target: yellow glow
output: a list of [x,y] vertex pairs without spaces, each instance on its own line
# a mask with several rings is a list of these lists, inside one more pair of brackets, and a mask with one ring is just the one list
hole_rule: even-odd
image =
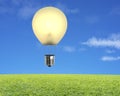
[[67,21],[66,17],[62,11],[54,7],[47,7],[43,8],[37,11],[33,18],[32,25],[34,33],[40,42],[45,45],[56,45],[63,37],[66,32],[67,26]]

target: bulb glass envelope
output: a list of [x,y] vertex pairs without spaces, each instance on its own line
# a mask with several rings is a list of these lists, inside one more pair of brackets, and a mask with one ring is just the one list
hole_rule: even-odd
[[67,25],[67,19],[63,12],[57,8],[53,7],[45,7],[41,9],[36,12],[33,18],[32,23],[33,30],[35,35],[38,39],[43,45],[54,45],[58,44],[65,34],[66,33]]

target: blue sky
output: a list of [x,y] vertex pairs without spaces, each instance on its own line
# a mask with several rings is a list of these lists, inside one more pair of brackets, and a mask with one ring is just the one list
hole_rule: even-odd
[[[85,74],[120,74],[120,0],[63,0],[9,0],[0,0],[0,74],[25,74],[30,73],[28,74],[35,73],[33,74],[42,73],[63,73],[68,74],[66,73]],[[34,13],[39,9],[47,6],[53,6],[58,8],[62,10],[66,14],[68,21],[68,28],[66,33],[64,37],[61,41],[57,46],[49,47],[44,46],[38,41],[33,32],[31,24]],[[44,60],[44,55],[47,53],[54,53],[56,56],[55,64],[53,67],[49,68],[45,65]]]

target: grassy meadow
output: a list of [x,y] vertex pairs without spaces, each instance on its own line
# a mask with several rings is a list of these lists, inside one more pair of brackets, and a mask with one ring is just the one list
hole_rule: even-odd
[[0,75],[0,96],[120,96],[120,76],[118,75],[82,75],[62,74],[44,74],[38,75],[31,74],[27,75]]

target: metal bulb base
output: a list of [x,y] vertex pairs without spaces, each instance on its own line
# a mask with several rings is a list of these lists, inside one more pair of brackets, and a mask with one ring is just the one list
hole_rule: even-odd
[[55,59],[54,61],[55,57],[53,54],[46,54],[45,57],[45,62],[48,67],[50,67],[54,65],[54,64]]

